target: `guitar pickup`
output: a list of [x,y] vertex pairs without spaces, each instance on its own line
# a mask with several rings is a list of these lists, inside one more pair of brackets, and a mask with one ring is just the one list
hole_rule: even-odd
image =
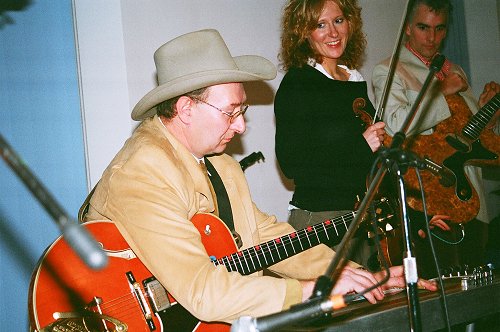
[[152,277],[143,281],[144,287],[149,297],[151,305],[157,313],[158,312],[170,308],[171,304],[169,300],[168,295],[166,290],[157,279]]

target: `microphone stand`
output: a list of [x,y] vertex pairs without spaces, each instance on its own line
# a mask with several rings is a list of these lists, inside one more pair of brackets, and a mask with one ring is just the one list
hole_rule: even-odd
[[94,269],[99,269],[104,268],[107,264],[108,259],[101,247],[86,230],[70,218],[64,210],[36,177],[21,160],[14,150],[10,146],[0,133],[0,153],[5,161],[23,182],[51,216],[56,223],[65,239],[86,265]]
[[416,266],[416,259],[411,249],[411,239],[408,214],[406,208],[406,197],[403,178],[399,167],[399,163],[418,165],[422,163],[418,158],[413,158],[411,154],[406,152],[401,148],[406,137],[406,133],[410,125],[433,78],[435,73],[441,69],[445,59],[444,55],[438,55],[433,60],[430,66],[428,75],[400,131],[395,134],[390,148],[381,151],[381,156],[384,157],[387,167],[380,167],[373,179],[366,194],[357,211],[354,219],[343,238],[333,259],[326,272],[326,276],[322,276],[316,285],[313,296],[323,295],[324,296],[333,289],[333,282],[327,282],[327,276],[330,276],[329,280],[333,281],[337,280],[341,270],[339,267],[344,266],[346,259],[346,244],[351,240],[360,224],[366,212],[367,208],[372,201],[388,169],[393,169],[398,177],[398,186],[401,210],[401,220],[404,221],[404,243],[405,247],[404,264],[405,278],[407,285],[407,291],[410,319],[410,325],[411,331],[421,331],[421,321],[418,294],[418,274]]

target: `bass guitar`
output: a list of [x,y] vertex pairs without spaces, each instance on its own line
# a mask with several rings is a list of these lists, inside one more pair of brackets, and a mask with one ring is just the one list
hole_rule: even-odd
[[[89,332],[112,331],[145,331],[230,331],[230,324],[201,322],[193,316],[176,301],[137,257],[121,235],[112,221],[94,221],[82,224],[102,246],[109,258],[109,264],[104,270],[96,271],[85,266],[61,237],[48,247],[33,274],[29,290],[29,309],[30,325],[34,331],[85,331]],[[330,245],[339,244],[356,212],[346,214],[243,250],[238,250],[231,233],[224,223],[214,215],[202,213],[195,215],[191,220],[201,235],[201,240],[207,251],[214,266],[223,265],[229,271],[236,271],[243,275],[249,275],[322,243]]]
[[[409,137],[405,143],[406,148],[425,158],[427,171],[421,173],[427,204],[426,208],[430,215],[443,214],[450,215],[452,222],[465,223],[475,218],[479,210],[479,197],[464,172],[464,165],[476,165],[483,161],[489,161],[498,159],[498,155],[485,148],[481,142],[497,141],[491,146],[498,149],[498,137],[490,130],[484,130],[486,126],[500,107],[500,94],[496,95],[473,116],[462,96],[455,94],[446,97],[452,116],[436,125],[434,132],[430,135],[420,135]],[[405,181],[407,188],[407,202],[414,210],[423,211],[423,207],[418,180],[415,172],[408,172],[405,176]]]

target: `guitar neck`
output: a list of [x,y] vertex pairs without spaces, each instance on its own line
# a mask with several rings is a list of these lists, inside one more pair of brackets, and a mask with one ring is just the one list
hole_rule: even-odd
[[214,265],[224,265],[228,271],[236,271],[243,275],[247,275],[263,269],[320,244],[335,245],[339,243],[355,216],[355,211],[350,213],[334,218],[325,221],[294,232],[238,252],[225,256],[213,261]]
[[475,114],[471,118],[467,125],[463,128],[462,133],[463,135],[472,141],[474,141],[478,139],[482,131],[492,118],[495,113],[500,109],[500,93],[497,93],[494,97]]

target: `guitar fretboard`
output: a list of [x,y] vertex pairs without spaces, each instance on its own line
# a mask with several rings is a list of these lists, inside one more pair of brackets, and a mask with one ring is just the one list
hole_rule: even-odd
[[475,114],[471,118],[467,125],[462,129],[462,134],[468,138],[473,141],[477,140],[480,135],[482,131],[492,118],[495,113],[500,109],[500,93],[497,93],[494,97]]
[[290,257],[322,243],[330,245],[334,245],[339,244],[349,225],[356,215],[354,211],[349,213],[297,231],[252,247],[212,261],[215,266],[224,265],[228,271],[236,271],[243,275],[247,275],[263,269]]

